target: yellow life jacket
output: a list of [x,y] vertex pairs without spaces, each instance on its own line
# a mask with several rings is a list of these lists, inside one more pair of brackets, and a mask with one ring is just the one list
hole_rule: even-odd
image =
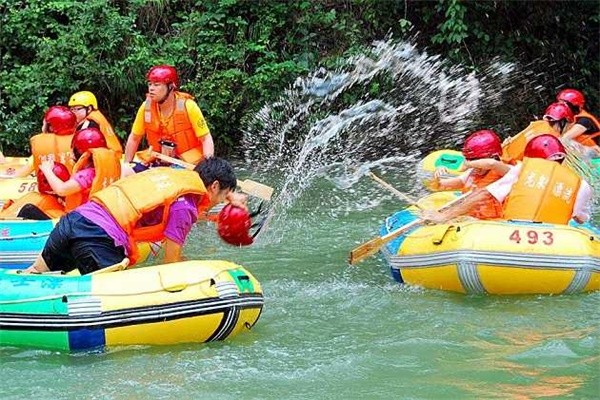
[[599,131],[594,133],[588,134],[584,133],[576,137],[574,140],[586,146],[593,147],[600,145],[600,140],[597,139],[600,135],[600,123],[597,118],[588,112],[582,109],[579,114],[575,115],[575,123],[577,123],[578,119],[582,117],[586,117],[593,121],[596,126],[599,130]]
[[[198,207],[200,212],[208,208],[210,200],[206,194],[206,189],[197,172],[187,170],[164,167],[156,167],[120,180],[92,195],[90,200],[98,203],[114,217],[117,222],[129,236],[130,240],[131,257],[134,261],[138,258],[136,241],[159,241],[164,239],[164,234],[171,204],[184,194],[195,194],[202,197]],[[153,226],[139,226],[142,215],[163,206],[162,220]]]
[[531,122],[525,129],[510,139],[507,143],[503,145],[503,151],[502,158],[509,161],[519,161],[523,159],[525,147],[530,140],[542,134],[550,134],[556,137],[559,137],[559,133],[555,132],[548,122],[543,120],[537,120]]
[[69,135],[57,135],[53,133],[41,133],[30,138],[30,144],[33,157],[33,162],[34,170],[37,171],[42,161],[49,159],[64,164],[71,173],[74,163],[71,145],[73,134]]
[[203,157],[203,150],[200,142],[194,131],[186,109],[186,101],[194,99],[191,95],[181,92],[175,92],[175,104],[172,116],[165,121],[161,116],[158,105],[148,97],[145,102],[144,123],[146,135],[148,143],[156,152],[161,150],[160,140],[166,140],[175,143],[175,151],[178,157],[187,162],[197,164]]
[[117,156],[116,152],[110,149],[104,148],[94,148],[85,152],[76,163],[73,168],[72,174],[88,167],[90,158],[92,158],[93,166],[95,170],[95,177],[89,190],[84,190],[65,197],[65,210],[70,211],[82,204],[88,201],[90,195],[108,186],[119,179],[121,174],[121,169],[120,156]]
[[86,119],[93,121],[98,124],[99,128],[103,135],[107,143],[107,147],[117,153],[118,157],[122,157],[123,149],[118,137],[114,131],[113,127],[108,121],[104,115],[98,110],[93,110],[87,115]]
[[17,217],[22,207],[28,204],[32,204],[42,211],[49,217],[53,219],[58,218],[65,214],[64,207],[62,201],[58,196],[50,194],[44,194],[37,192],[30,192],[23,196],[22,196],[0,211],[0,217],[7,218],[13,218]]
[[528,220],[539,222],[562,224],[567,224],[571,218],[581,181],[580,177],[568,168],[556,162],[537,158],[525,158],[517,181],[513,186],[504,203],[504,219]]

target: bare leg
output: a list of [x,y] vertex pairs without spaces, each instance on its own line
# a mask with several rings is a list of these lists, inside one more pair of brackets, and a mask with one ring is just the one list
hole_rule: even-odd
[[40,253],[32,265],[23,271],[23,273],[28,273],[37,274],[50,271],[46,263]]

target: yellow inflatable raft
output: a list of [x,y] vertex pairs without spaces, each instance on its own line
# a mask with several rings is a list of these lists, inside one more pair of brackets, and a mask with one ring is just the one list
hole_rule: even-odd
[[[472,294],[554,294],[586,292],[600,289],[600,230],[589,224],[572,226],[536,223],[525,221],[484,221],[468,218],[447,224],[435,225],[417,225],[397,238],[387,243],[382,250],[390,266],[392,275],[397,281],[429,288]],[[383,236],[417,219],[415,208],[411,207],[389,216],[380,231]],[[431,195],[421,205],[432,206],[438,203],[431,198],[452,195],[440,192]]]
[[0,270],[0,345],[67,350],[83,350],[126,345],[164,345],[182,343],[201,343],[229,338],[252,328],[260,316],[263,304],[262,290],[258,281],[243,267],[230,262],[214,261],[192,261],[118,271],[107,271],[81,276],[46,274],[38,275],[20,274],[13,270]]

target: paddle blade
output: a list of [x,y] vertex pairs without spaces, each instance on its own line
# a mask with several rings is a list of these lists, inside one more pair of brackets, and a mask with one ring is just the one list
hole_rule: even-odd
[[376,237],[362,244],[351,251],[350,253],[349,264],[353,265],[373,255],[378,252],[385,243],[385,241],[380,237]]
[[90,273],[90,275],[96,275],[111,272],[121,271],[126,269],[129,265],[130,261],[128,258],[125,258],[120,262],[111,266],[106,267],[99,270],[93,271],[95,272]]
[[273,194],[274,190],[273,188],[261,183],[248,179],[242,181],[238,181],[238,185],[243,192],[250,195],[257,197],[264,200],[270,201]]

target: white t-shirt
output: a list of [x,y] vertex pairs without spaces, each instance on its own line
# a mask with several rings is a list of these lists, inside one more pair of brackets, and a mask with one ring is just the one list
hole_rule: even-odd
[[[486,190],[502,204],[510,192],[514,184],[518,179],[523,165],[520,161],[517,165],[509,167],[511,168],[503,177],[487,186]],[[590,220],[593,195],[593,191],[591,187],[586,181],[582,179],[577,195],[572,215],[572,219],[576,217],[584,222]]]

